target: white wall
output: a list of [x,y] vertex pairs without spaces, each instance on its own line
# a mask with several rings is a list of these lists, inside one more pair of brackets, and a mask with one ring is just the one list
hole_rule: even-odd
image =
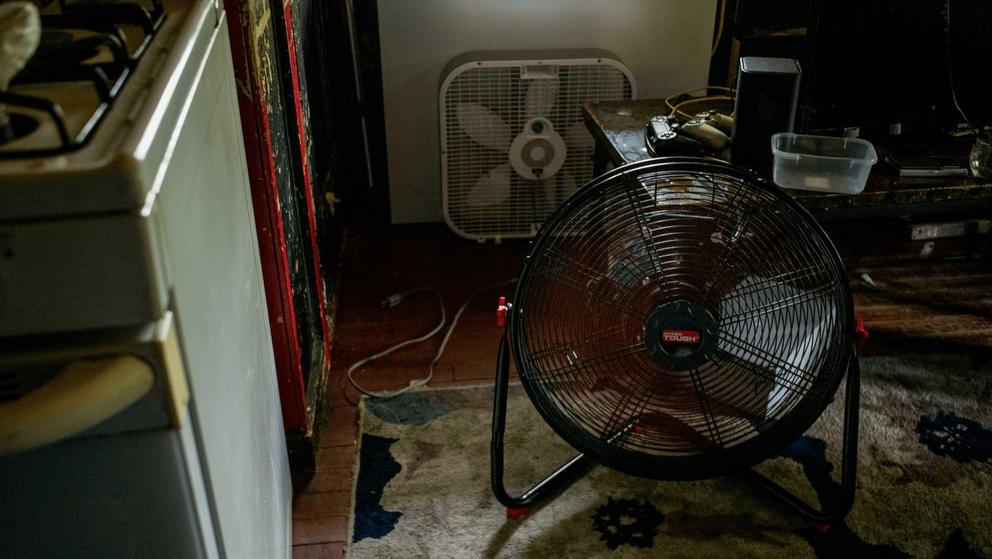
[[636,78],[640,98],[658,97],[706,84],[716,0],[379,0],[378,5],[392,220],[396,223],[441,221],[438,113],[438,90],[444,65],[456,55],[473,50],[596,48],[612,51],[630,68]]

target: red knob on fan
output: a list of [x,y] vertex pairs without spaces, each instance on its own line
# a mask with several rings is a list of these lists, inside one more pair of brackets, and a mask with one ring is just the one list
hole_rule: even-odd
[[507,306],[506,298],[501,296],[499,299],[497,310],[497,325],[501,328],[505,327],[506,317],[507,311],[509,307]]
[[856,342],[859,349],[863,347],[865,343],[870,337],[869,333],[861,317],[859,316],[855,316],[855,330]]

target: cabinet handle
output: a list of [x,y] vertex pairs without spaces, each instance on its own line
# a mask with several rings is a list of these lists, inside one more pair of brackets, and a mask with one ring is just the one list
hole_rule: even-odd
[[154,382],[154,373],[146,361],[130,355],[119,355],[111,357],[74,361],[45,384],[15,400],[0,404],[0,455],[26,451],[56,442],[80,433],[121,412],[149,392]]

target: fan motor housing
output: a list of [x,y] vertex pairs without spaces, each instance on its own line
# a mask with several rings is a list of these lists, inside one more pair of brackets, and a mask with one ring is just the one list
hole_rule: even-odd
[[688,370],[698,367],[710,359],[716,349],[719,337],[716,320],[711,312],[702,305],[686,300],[677,300],[665,303],[657,307],[650,315],[645,324],[643,338],[647,351],[660,365],[670,370]]
[[525,123],[522,132],[516,136],[511,144],[509,153],[511,165],[518,175],[525,179],[537,181],[550,179],[560,170],[565,161],[567,153],[566,144],[559,134],[555,131],[553,125],[548,119],[541,117],[535,117]]

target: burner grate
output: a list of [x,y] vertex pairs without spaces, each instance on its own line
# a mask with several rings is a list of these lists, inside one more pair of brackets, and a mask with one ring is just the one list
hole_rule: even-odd
[[[12,82],[10,91],[0,93],[0,106],[10,124],[0,131],[0,159],[20,158],[64,154],[83,147],[88,141],[125,83],[165,18],[161,0],[153,0],[145,5],[132,2],[101,4],[59,0],[59,13],[42,15],[43,35],[38,51]],[[62,106],[36,86],[43,85],[53,88],[65,87],[83,84],[92,89],[98,100],[76,131],[68,122]],[[33,142],[22,148],[16,147],[16,141],[33,133],[40,123],[49,124],[56,132],[51,141],[41,148]],[[25,126],[32,121],[35,126]]]

